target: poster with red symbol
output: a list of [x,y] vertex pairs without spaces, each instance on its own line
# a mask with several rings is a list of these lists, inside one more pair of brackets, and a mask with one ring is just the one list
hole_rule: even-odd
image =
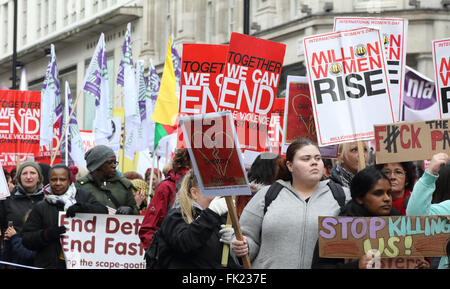
[[180,117],[180,125],[183,131],[186,145],[203,195],[208,197],[215,196],[251,195],[245,171],[241,152],[237,138],[232,115],[230,112],[222,112],[218,113],[212,113]]
[[230,111],[235,122],[238,139],[242,149],[247,150],[262,152],[267,150],[267,134],[270,121],[270,116],[274,101],[276,97],[286,48],[285,44],[258,38],[233,32],[231,36],[224,71],[218,106],[218,111]]
[[304,43],[305,59],[309,82],[309,86],[317,136],[318,146],[325,146],[349,142],[374,140],[373,125],[394,122],[394,114],[389,84],[388,73],[381,33],[378,29],[360,28],[356,29],[310,36],[303,39]]
[[313,115],[308,81],[308,77],[294,76],[289,76],[288,74],[287,79],[284,122],[284,127],[285,131],[283,139],[283,147],[285,152],[287,148],[292,142],[301,137],[305,137],[310,138],[315,141],[316,139],[316,133]]
[[[203,113],[217,112],[219,94],[222,81],[226,58],[228,49],[228,45],[194,44],[183,44],[180,91],[179,112],[179,117]],[[183,140],[183,134],[178,129],[177,147],[180,148],[186,147]]]
[[[309,138],[315,142],[317,141],[316,129],[315,126],[311,101],[309,86],[307,77],[297,76],[291,76],[287,75],[287,86],[284,112],[284,133],[282,145],[282,153],[285,154],[289,145],[297,139],[303,137]],[[319,148],[323,158],[337,158],[337,145],[332,145]]]

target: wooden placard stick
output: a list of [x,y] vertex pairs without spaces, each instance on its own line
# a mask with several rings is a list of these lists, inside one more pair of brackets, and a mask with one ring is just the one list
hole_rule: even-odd
[[[227,196],[225,197],[228,209],[228,212],[230,216],[232,224],[236,237],[237,240],[241,241],[243,240],[243,236],[240,228],[239,221],[236,210],[233,200],[231,196]],[[241,257],[244,269],[251,269],[251,265],[250,260],[248,254],[246,255]]]
[[[228,263],[228,259],[229,251],[230,248],[228,244],[224,244],[223,246],[222,257],[222,261],[221,263],[222,267],[227,267]],[[232,228],[231,221],[230,213],[227,214],[227,218],[226,227],[228,228]]]
[[359,141],[357,142],[358,150],[358,171],[360,171],[366,167],[365,157],[364,156],[364,143],[363,141]]

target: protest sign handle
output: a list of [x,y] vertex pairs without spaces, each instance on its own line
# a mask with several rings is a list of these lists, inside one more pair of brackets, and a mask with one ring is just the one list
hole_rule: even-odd
[[360,171],[366,167],[366,163],[364,155],[364,146],[363,141],[359,141],[357,142],[358,150],[358,171]]
[[[62,139],[65,135],[67,130],[68,125],[72,116],[76,109],[76,107],[82,91],[80,91],[77,97],[73,106],[72,111],[67,121],[67,123],[64,127],[64,130],[61,135],[56,148],[55,150],[51,152],[51,161],[50,166],[53,166],[54,160],[55,162],[57,152],[60,148]],[[67,140],[66,141],[67,143]]]
[[[237,240],[241,241],[243,240],[243,236],[241,231],[237,214],[236,209],[231,196],[227,196],[225,197],[228,209],[228,212],[230,216],[233,228],[235,232],[236,238]],[[251,265],[250,260],[248,254],[242,257],[241,257],[244,269],[251,269]]]
[[[228,263],[229,247],[229,245],[225,243],[224,242],[222,253],[222,261],[221,263],[222,267],[227,267]],[[227,216],[227,220],[226,227],[229,228],[233,225],[231,225],[231,220],[230,213],[228,213]]]

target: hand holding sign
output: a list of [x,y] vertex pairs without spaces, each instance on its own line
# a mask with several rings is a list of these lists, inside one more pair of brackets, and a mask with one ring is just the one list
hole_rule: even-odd
[[446,153],[438,153],[432,156],[431,162],[428,168],[427,169],[428,173],[435,175],[437,175],[439,171],[440,168],[448,163],[449,157]]

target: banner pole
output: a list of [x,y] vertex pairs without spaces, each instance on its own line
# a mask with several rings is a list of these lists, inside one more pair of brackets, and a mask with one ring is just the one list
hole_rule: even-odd
[[[239,223],[239,221],[236,210],[233,200],[231,196],[225,196],[226,201],[228,209],[228,212],[230,216],[233,228],[235,232],[236,238],[237,240],[242,241],[243,237]],[[251,269],[251,265],[250,260],[248,254],[246,255],[241,257],[244,269]]]
[[358,171],[360,171],[366,167],[366,164],[364,154],[364,146],[363,141],[359,141],[357,142],[358,148]]
[[[228,263],[228,259],[229,251],[230,248],[228,244],[223,244],[222,257],[222,261],[221,263],[222,267],[227,267]],[[232,228],[231,221],[230,213],[227,214],[227,218],[226,227],[228,228]]]
[[147,199],[147,209],[150,202],[152,190],[153,178],[154,173],[155,159],[155,154],[153,151],[152,161],[152,165],[150,177],[149,186],[149,193]]
[[[50,166],[53,166],[53,164],[55,160],[57,152],[60,148],[62,139],[64,136],[67,130],[67,125],[65,128],[64,126],[64,131],[61,135],[54,153],[53,152],[51,148],[51,161]],[[71,113],[69,117],[69,121],[70,120],[74,112],[75,112],[78,101],[82,92],[83,91],[80,91],[76,99]]]

